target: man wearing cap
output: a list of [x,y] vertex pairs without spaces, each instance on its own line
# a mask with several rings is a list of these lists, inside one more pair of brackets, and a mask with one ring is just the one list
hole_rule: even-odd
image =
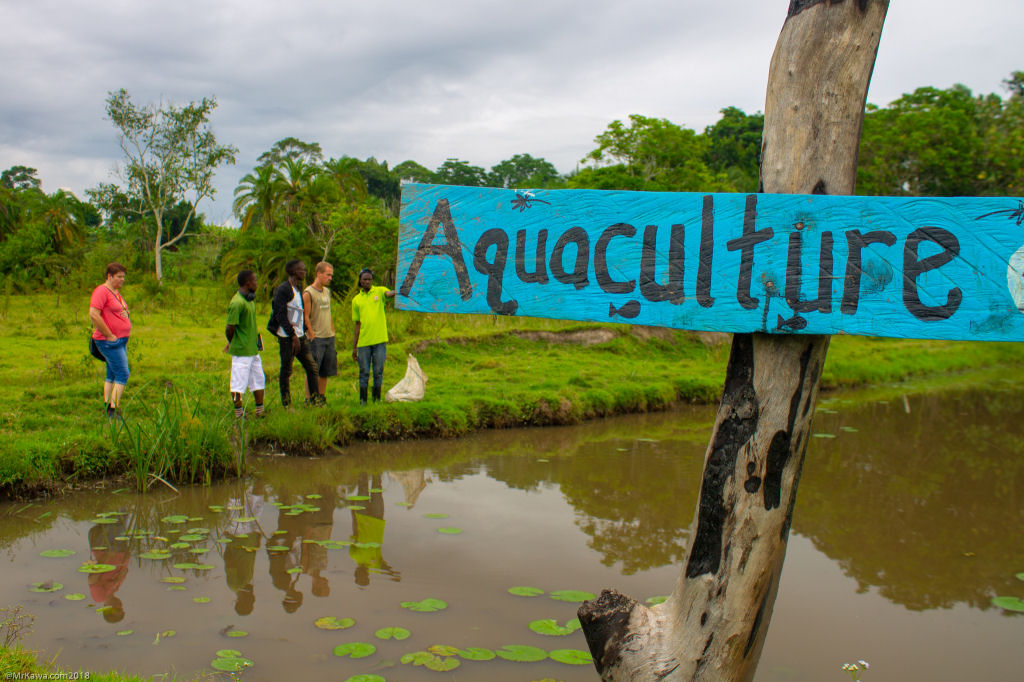
[[359,274],[359,291],[352,300],[352,318],[355,324],[353,350],[352,357],[359,365],[359,381],[360,403],[366,405],[371,369],[373,376],[373,402],[379,402],[381,395],[383,368],[386,358],[386,346],[388,339],[385,314],[385,299],[395,297],[395,291],[382,286],[373,286],[373,272],[364,268]]

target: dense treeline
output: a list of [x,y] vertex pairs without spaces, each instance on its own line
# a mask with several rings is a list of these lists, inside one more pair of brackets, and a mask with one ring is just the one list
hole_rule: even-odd
[[[487,169],[453,157],[433,171],[410,159],[391,167],[375,158],[325,157],[320,144],[289,137],[274,144],[241,179],[235,191],[233,208],[241,229],[208,225],[196,211],[197,201],[213,194],[208,181],[217,165],[234,162],[235,148],[218,144],[205,126],[216,103],[212,98],[183,108],[136,107],[124,90],[109,95],[107,115],[119,130],[127,157],[123,185],[99,184],[84,201],[63,190],[45,194],[35,169],[15,165],[0,175],[0,271],[7,291],[56,286],[89,287],[109,260],[121,260],[153,295],[160,295],[159,281],[169,274],[174,282],[217,281],[228,286],[235,272],[244,267],[258,271],[266,288],[281,276],[285,261],[296,256],[313,263],[325,258],[335,264],[338,283],[350,282],[361,267],[372,267],[388,282],[393,276],[402,183],[409,182],[540,189],[577,188],[658,191],[747,192],[757,191],[763,115],[727,106],[716,123],[698,132],[665,119],[633,115],[626,121],[614,121],[594,139],[595,147],[572,173],[563,176],[547,160],[520,153]],[[1009,95],[975,95],[965,86],[919,88],[884,107],[868,106],[864,122],[858,174],[858,193],[870,195],[937,196],[1024,196],[1024,72],[1018,71],[1004,82]],[[208,183],[189,195],[184,185],[161,193],[158,204],[151,200],[158,182],[150,175],[171,152],[195,149],[197,139],[207,143],[208,155],[202,159],[182,157],[181,165]],[[162,140],[164,158],[133,158],[124,141],[140,135]]]

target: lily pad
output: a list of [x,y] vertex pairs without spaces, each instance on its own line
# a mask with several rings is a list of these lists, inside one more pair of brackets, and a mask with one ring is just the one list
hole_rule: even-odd
[[387,640],[391,639],[398,640],[404,640],[410,637],[411,633],[409,630],[401,627],[385,627],[377,630],[374,634],[378,639]]
[[506,645],[501,649],[496,650],[496,655],[505,660],[520,662],[534,662],[546,659],[548,655],[546,651],[536,647],[524,645]]
[[650,597],[645,600],[646,603],[651,606],[663,603],[669,598],[668,595],[661,595],[657,596]]
[[80,601],[85,599],[86,595],[79,593],[72,593],[65,595],[65,599],[72,601]]
[[257,521],[256,517],[249,516],[247,517],[239,517],[235,519],[235,522],[240,523],[251,523]]
[[366,507],[362,505],[349,505],[347,508],[352,511],[361,511],[366,509]]
[[549,595],[552,599],[569,602],[581,602],[594,599],[596,597],[593,593],[575,590],[561,590],[557,591],[552,591]]
[[106,517],[99,517],[91,520],[91,523],[96,524],[102,525],[107,524],[113,524],[118,522],[118,518]]
[[116,566],[108,564],[90,562],[86,562],[77,569],[79,572],[91,574],[97,574],[110,572],[116,570]]
[[248,636],[249,632],[242,630],[232,630],[226,633],[227,637],[235,638],[239,638]]
[[477,647],[469,647],[458,651],[458,656],[466,660],[485,661],[494,659],[496,655],[495,652],[489,649]]
[[559,625],[555,619],[544,619],[532,621],[529,625],[530,629],[538,634],[550,636],[563,636],[571,634],[581,628],[578,618],[569,621],[563,626]]
[[831,439],[836,437],[835,434],[820,432],[812,434],[814,438],[822,438]]
[[170,558],[172,554],[168,551],[162,550],[150,550],[139,555],[140,558],[154,560],[164,560]]
[[326,549],[341,549],[350,546],[352,543],[349,541],[325,540],[323,541],[319,541],[318,544],[322,547]]
[[449,671],[459,667],[462,663],[456,658],[434,656],[433,658],[423,663],[423,666],[431,670],[442,672]]
[[370,500],[370,495],[350,495],[345,498],[350,501],[366,501]]
[[992,599],[992,603],[996,606],[1006,610],[1018,612],[1024,612],[1024,599],[1008,596],[1000,596]]
[[125,629],[127,630],[121,630],[114,633],[118,636],[126,636],[130,635],[134,633],[134,630],[130,629]]
[[401,663],[406,664],[411,663],[415,666],[423,665],[428,661],[434,658],[437,658],[436,655],[426,651],[417,651],[404,654],[400,659]]
[[434,612],[446,609],[448,605],[445,601],[433,598],[428,598],[418,602],[412,601],[401,602],[401,606],[412,611],[421,612]]
[[457,655],[459,650],[458,647],[447,645],[431,645],[427,650],[439,656],[453,656]]
[[189,549],[189,553],[196,555],[200,555],[210,552],[209,548],[201,547],[193,547]]
[[188,521],[188,517],[185,515],[171,515],[161,519],[162,522],[170,524],[183,524]]
[[297,566],[287,569],[286,572],[288,574],[297,574],[302,573],[303,569],[301,566]]
[[233,657],[229,658],[223,657],[217,657],[211,663],[211,667],[217,670],[227,672],[238,672],[252,666],[253,662],[248,659],[240,657]]
[[517,596],[532,597],[543,595],[545,591],[539,588],[526,586],[516,586],[508,589],[509,593]]
[[312,494],[305,495],[306,499],[321,499],[322,495],[314,493]]
[[340,657],[350,657],[354,659],[364,658],[370,656],[376,652],[376,647],[372,644],[360,642],[351,642],[334,647],[333,654]]
[[348,678],[343,682],[386,682],[385,678],[379,675],[373,674],[359,674]]
[[242,653],[240,651],[232,649],[223,649],[217,651],[216,654],[217,657],[226,658],[233,658],[242,657]]
[[1015,574],[1015,577],[1020,580],[1023,581],[1024,581],[1024,572],[1020,572],[1020,573]]
[[185,582],[186,578],[178,576],[165,576],[160,579],[160,582],[164,583],[173,584],[180,584]]
[[182,542],[195,542],[200,541],[205,539],[205,535],[193,534],[190,533],[179,536],[179,540]]
[[349,617],[341,618],[340,619],[334,616],[326,616],[316,620],[314,624],[317,628],[325,630],[338,630],[350,628],[355,625],[355,620]]
[[455,535],[460,534],[464,531],[460,528],[456,527],[441,527],[437,529],[437,532],[444,534]]
[[582,650],[570,649],[558,649],[550,652],[549,655],[551,659],[561,663],[572,665],[585,665],[592,664],[593,660],[591,654]]
[[444,519],[449,518],[449,514],[445,513],[426,513],[422,515],[424,518],[433,519]]
[[65,549],[51,549],[40,552],[40,556],[50,558],[62,558],[76,554],[75,550]]
[[200,604],[205,604],[210,602],[211,598],[203,596],[193,597],[193,602]]

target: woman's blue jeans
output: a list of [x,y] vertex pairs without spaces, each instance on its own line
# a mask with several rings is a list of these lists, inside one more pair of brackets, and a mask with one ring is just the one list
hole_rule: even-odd
[[128,341],[128,337],[124,337],[112,342],[102,339],[96,340],[96,345],[100,352],[106,359],[106,382],[115,384],[126,385],[130,374],[126,348]]

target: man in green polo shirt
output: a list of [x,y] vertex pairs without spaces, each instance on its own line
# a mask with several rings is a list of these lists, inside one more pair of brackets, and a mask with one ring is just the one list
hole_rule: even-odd
[[385,314],[385,299],[395,297],[395,291],[382,286],[373,286],[373,272],[364,268],[359,275],[359,290],[352,302],[352,318],[355,324],[353,351],[352,356],[359,366],[359,381],[360,403],[366,405],[369,380],[372,369],[373,379],[373,402],[379,402],[381,395],[383,368],[386,358],[386,346],[388,339]]
[[225,333],[228,343],[224,350],[232,356],[230,387],[236,418],[241,418],[243,414],[242,398],[247,389],[252,392],[255,400],[255,416],[262,416],[264,409],[265,376],[259,353],[262,348],[256,325],[254,300],[257,288],[257,275],[249,270],[242,270],[237,277],[239,289],[229,303]]

